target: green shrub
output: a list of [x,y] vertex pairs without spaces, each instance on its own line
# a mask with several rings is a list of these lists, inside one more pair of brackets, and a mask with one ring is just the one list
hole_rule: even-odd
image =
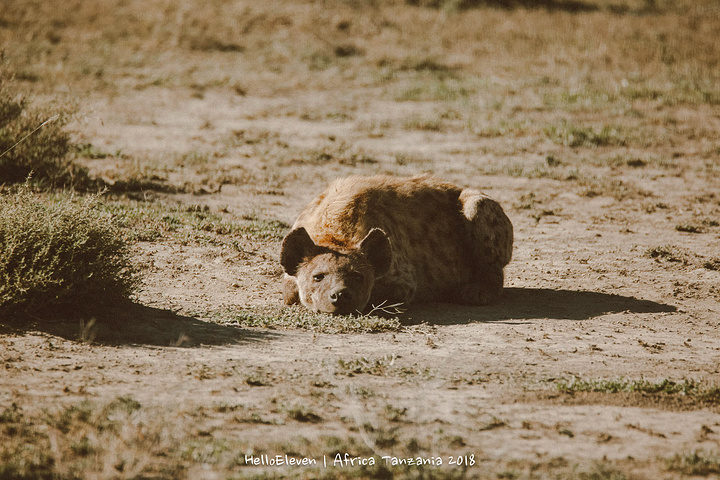
[[85,186],[89,178],[86,170],[74,164],[70,154],[73,148],[70,136],[64,129],[68,119],[68,112],[59,112],[46,108],[30,108],[28,100],[14,91],[8,80],[0,74],[0,185],[24,183],[31,176],[33,183],[44,188],[71,187]]
[[127,244],[117,228],[107,215],[103,215],[96,207],[94,197],[80,201],[68,197],[51,199],[33,194],[24,189],[17,194],[0,196],[0,317],[46,316],[50,314],[63,317],[98,314],[101,308],[130,294],[137,285],[137,276],[130,262]]

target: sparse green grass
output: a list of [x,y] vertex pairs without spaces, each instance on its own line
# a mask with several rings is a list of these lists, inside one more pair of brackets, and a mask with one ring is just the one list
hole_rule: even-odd
[[426,377],[431,376],[432,372],[429,368],[415,365],[409,366],[401,366],[395,363],[398,358],[394,355],[388,355],[378,358],[370,358],[362,357],[350,360],[338,359],[337,365],[336,374],[350,376],[364,374],[376,376],[412,376],[421,375]]
[[479,169],[483,174],[492,175],[504,175],[512,177],[535,179],[548,179],[565,182],[568,187],[574,189],[579,195],[590,198],[600,196],[611,197],[619,201],[630,199],[652,197],[653,193],[639,187],[632,181],[620,180],[611,176],[597,174],[591,166],[585,165],[590,162],[573,160],[567,161],[559,161],[553,156],[548,156],[544,161],[522,160],[502,162],[498,165],[483,166]]
[[81,152],[77,156],[93,159],[92,155],[106,155],[118,158],[118,162],[108,170],[96,173],[102,179],[95,181],[111,193],[122,194],[130,192],[203,193],[215,193],[224,184],[241,184],[253,180],[252,175],[241,166],[235,165],[217,166],[220,159],[226,156],[231,146],[221,149],[193,150],[155,155],[150,155],[143,153],[131,156],[121,152],[117,155],[112,155],[101,152],[95,154],[90,148],[90,157]]
[[91,472],[99,473],[108,468],[116,474],[132,476],[158,469],[159,478],[171,478],[183,471],[185,467],[178,461],[161,465],[159,461],[165,448],[177,449],[174,443],[171,423],[153,422],[143,407],[131,397],[119,397],[108,403],[94,403],[86,401],[46,410],[42,412],[28,412],[14,404],[5,409],[0,427],[0,477],[22,479],[38,478],[47,479],[70,479],[79,478]]
[[287,142],[276,133],[262,130],[238,130],[226,142],[228,148],[233,149],[239,148],[245,152],[249,149],[254,157],[258,158],[262,163],[280,171],[285,167],[303,166],[312,167],[324,167],[329,165],[360,166],[376,164],[378,160],[373,155],[345,140],[331,135],[318,142],[316,146],[304,146],[292,145]]
[[316,148],[301,148],[293,147],[289,148],[276,160],[280,166],[297,165],[306,165],[317,166],[331,164],[336,164],[353,166],[365,164],[374,164],[378,161],[362,150],[354,147],[346,142],[342,141],[331,140],[331,141]]
[[442,120],[442,119],[435,117],[420,117],[416,116],[406,120],[402,126],[407,130],[414,130],[425,131],[440,132],[446,129],[446,126]]
[[516,177],[534,179],[545,178],[563,181],[570,181],[577,180],[578,174],[575,167],[564,166],[559,168],[555,165],[551,166],[545,161],[507,161],[496,167],[492,167],[484,170],[485,174],[506,175],[512,177]]
[[[274,241],[281,240],[288,230],[290,226],[281,221],[261,219],[254,215],[245,215],[239,218],[212,212],[208,206],[194,205],[185,206],[154,202],[143,202],[119,199],[105,202],[99,207],[111,214],[129,238],[135,241],[156,241],[164,236],[185,243],[234,243],[237,236],[259,241]],[[220,237],[231,237],[226,240]]]
[[671,458],[665,460],[667,470],[690,476],[706,476],[720,474],[720,455],[711,452],[701,451],[696,451],[686,454],[677,454]]
[[526,119],[502,119],[495,123],[479,127],[471,126],[471,131],[479,137],[509,137],[525,135],[532,131],[532,126],[530,121]]
[[0,197],[0,304],[0,310],[7,315],[80,315],[100,312],[108,303],[131,295],[137,284],[137,273],[130,260],[130,253],[117,225],[100,208],[97,198],[89,198],[81,201],[66,197],[50,198],[23,191],[17,194]]
[[628,135],[620,127],[608,125],[598,129],[592,127],[576,125],[567,121],[549,125],[544,130],[546,136],[551,140],[556,143],[573,148],[580,147],[622,146],[627,145],[630,141]]
[[702,403],[716,405],[720,404],[720,387],[714,385],[687,379],[678,382],[667,379],[655,381],[649,381],[644,379],[634,380],[624,378],[605,380],[585,380],[576,378],[570,381],[562,380],[557,382],[556,387],[560,392],[570,394],[578,392],[589,392],[613,394],[622,392],[627,393],[639,393],[653,395],[677,395],[694,399]]
[[399,88],[394,97],[394,100],[401,102],[439,101],[448,102],[456,101],[468,98],[472,94],[472,90],[467,83],[457,79],[432,76],[428,78],[422,77],[409,85],[405,85]]
[[596,111],[604,109],[613,104],[617,99],[617,95],[611,92],[594,89],[589,86],[579,91],[549,91],[543,95],[543,101],[545,106],[552,109],[561,109],[567,111]]
[[346,393],[353,395],[359,398],[364,399],[375,397],[377,393],[373,389],[366,387],[361,386],[352,388],[348,386],[346,389]]
[[118,151],[111,153],[100,149],[91,143],[79,143],[74,145],[74,152],[75,156],[81,158],[98,159],[102,159],[110,157],[122,157],[122,152]]
[[[306,478],[347,479],[359,478],[432,479],[460,479],[468,477],[468,469],[448,465],[448,455],[442,455],[443,465],[389,465],[379,455],[391,455],[400,458],[430,458],[439,454],[426,440],[404,433],[401,428],[408,422],[405,409],[385,404],[380,412],[384,418],[382,425],[363,424],[364,435],[349,431],[309,438],[291,433],[296,422],[307,423],[323,422],[319,415],[304,404],[280,405],[278,412],[287,418],[280,423],[264,420],[259,412],[248,412],[242,407],[221,405],[211,408],[194,404],[162,406],[141,403],[131,397],[121,396],[109,401],[79,401],[42,410],[29,406],[12,404],[0,410],[0,477],[16,479],[53,479],[68,480],[92,476],[96,478],[155,478],[161,480],[192,478],[191,473],[200,469],[230,477],[255,478]],[[581,466],[558,460],[539,462],[517,461],[494,465],[467,447],[464,438],[455,435],[439,437],[436,444],[448,444],[454,453],[472,455],[475,465],[471,472],[490,475],[486,478],[526,478],[522,472],[517,475],[508,472],[540,471],[565,479],[625,479],[623,473],[608,462]],[[717,460],[714,454],[698,452],[666,460],[667,470],[687,474],[705,475],[716,472]],[[319,467],[285,468],[273,471],[257,469],[245,463],[245,454],[264,454],[317,459]],[[236,433],[228,433],[216,428],[220,420],[227,424],[250,430],[258,428],[285,428],[288,435],[280,441],[270,437],[246,441]],[[359,467],[334,463],[345,455],[373,458],[373,465]],[[324,455],[329,463],[327,468],[321,467]],[[374,450],[367,445],[368,437]]]
[[324,333],[369,333],[402,331],[402,326],[398,318],[387,318],[371,315],[361,315],[335,316],[328,314],[312,312],[301,306],[279,307],[273,307],[269,307],[212,312],[208,315],[211,320],[221,324],[276,329],[301,329]]
[[386,356],[386,357],[374,359],[368,359],[364,357],[347,361],[339,358],[337,366],[339,371],[347,375],[367,374],[372,375],[383,376],[387,374],[390,370],[395,368],[394,365],[397,357],[393,356]]
[[686,105],[698,105],[703,104],[716,105],[720,104],[720,92],[716,85],[708,84],[703,84],[706,82],[691,79],[680,79],[662,86],[657,86],[651,85],[646,82],[637,84],[628,85],[620,90],[620,95],[625,98],[631,100],[660,100],[665,106]]

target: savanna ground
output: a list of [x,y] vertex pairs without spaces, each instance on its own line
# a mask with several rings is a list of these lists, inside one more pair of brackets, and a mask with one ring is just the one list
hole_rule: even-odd
[[[102,317],[0,324],[0,475],[4,478],[581,478],[643,479],[720,476],[720,6],[717,2],[604,0],[525,2],[393,2],[389,0],[251,2],[223,0],[84,1],[4,0],[0,12],[0,48],[18,86],[40,102],[72,108],[77,162],[108,187],[98,207],[120,223],[143,279],[132,304],[109,310]],[[508,291],[501,303],[483,309],[440,304],[418,306],[398,315],[328,318],[280,306],[278,253],[281,239],[302,207],[333,178],[353,174],[413,175],[426,172],[486,192],[501,202],[516,228],[514,258],[506,271]],[[246,455],[317,459],[316,467],[248,466]],[[443,459],[443,465],[391,466],[381,457]],[[376,460],[375,466],[332,466],[337,454]]]

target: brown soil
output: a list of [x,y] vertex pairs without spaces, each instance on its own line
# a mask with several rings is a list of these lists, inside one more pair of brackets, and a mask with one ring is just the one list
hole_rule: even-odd
[[[280,304],[279,240],[240,239],[242,250],[170,239],[137,243],[136,258],[144,273],[143,287],[131,304],[90,327],[63,321],[31,326],[3,325],[0,338],[0,410],[16,402],[29,418],[87,400],[101,405],[129,395],[149,412],[143,422],[161,421],[180,438],[225,441],[236,455],[280,454],[335,459],[331,438],[342,439],[337,452],[363,456],[444,457],[445,465],[433,474],[456,472],[446,463],[449,456],[472,455],[476,465],[458,474],[488,478],[581,478],[582,471],[603,478],[675,478],[684,472],[669,467],[668,458],[706,451],[716,463],[720,444],[719,404],[666,394],[559,393],[558,380],[601,379],[694,380],[709,388],[720,383],[720,270],[720,226],[720,181],[717,152],[720,111],[718,105],[661,105],[653,99],[632,102],[645,127],[668,131],[648,134],[655,140],[621,145],[571,147],[554,142],[539,129],[493,136],[467,132],[443,101],[391,101],[381,88],[356,81],[347,89],[280,90],[266,95],[256,78],[243,96],[233,89],[208,87],[200,94],[186,86],[123,88],[114,94],[91,90],[80,102],[82,139],[105,151],[123,154],[83,161],[94,175],[120,179],[137,162],[163,162],[179,152],[210,152],[208,161],[194,168],[168,168],[162,182],[185,187],[181,193],[135,192],[128,196],[186,206],[199,204],[232,220],[248,215],[290,224],[306,203],[336,176],[379,173],[403,175],[431,172],[444,179],[484,191],[502,203],[515,228],[514,259],[506,269],[507,291],[500,304],[479,308],[442,304],[416,305],[399,316],[405,327],[399,332],[370,334],[327,334],[310,331],[251,328],[226,323],[212,313]],[[148,465],[179,462],[186,478],[220,478],[258,474],[299,476],[351,475],[338,466],[321,469],[246,466],[232,461],[154,453]],[[439,116],[449,118],[441,128],[401,127],[398,122]],[[553,113],[527,109],[528,122],[553,121]],[[330,160],[304,155],[308,149],[330,151]],[[698,225],[699,234],[675,228],[684,224]],[[653,249],[671,246],[673,254],[653,254]],[[506,87],[515,102],[523,94]],[[96,477],[130,476],[117,471]],[[220,181],[219,174],[235,175],[234,180]],[[230,139],[243,140],[227,148]]]

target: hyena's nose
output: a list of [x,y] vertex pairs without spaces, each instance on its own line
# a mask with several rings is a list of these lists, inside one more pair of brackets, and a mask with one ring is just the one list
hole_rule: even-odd
[[329,297],[332,304],[336,305],[348,299],[349,295],[347,288],[341,288],[330,293]]

